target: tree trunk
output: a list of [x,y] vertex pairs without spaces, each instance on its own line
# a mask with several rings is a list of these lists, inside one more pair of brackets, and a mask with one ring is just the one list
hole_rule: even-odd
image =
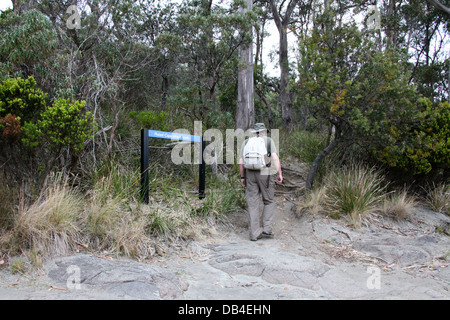
[[[255,121],[254,94],[253,51],[253,42],[242,45],[239,50],[240,58],[240,66],[238,78],[238,97],[236,117],[236,129],[242,129],[245,131],[254,125]],[[247,12],[252,10],[253,6],[253,0],[246,0],[247,4],[247,7],[241,9],[244,14]],[[253,32],[251,28],[248,32],[253,36]]]
[[169,88],[169,80],[167,74],[164,74],[162,77],[162,87],[161,92],[162,90],[161,105],[161,110],[163,110],[164,111],[166,107],[168,94]]
[[306,190],[311,190],[312,187],[314,182],[315,176],[320,165],[323,160],[337,147],[338,143],[337,137],[331,144],[320,153],[314,161],[311,167],[306,183]]
[[448,92],[448,101],[450,101],[450,58],[448,61],[448,81],[447,85],[448,87],[447,86]]
[[270,0],[270,5],[274,20],[278,30],[280,38],[279,49],[279,62],[281,71],[280,80],[280,95],[282,114],[282,118],[283,126],[290,129],[292,124],[292,110],[289,86],[289,71],[288,44],[288,40],[287,33],[289,25],[291,21],[291,17],[295,8],[299,1],[300,0],[290,0],[290,1],[283,17],[280,16],[280,11],[275,4],[275,0]]
[[282,123],[285,128],[290,128],[292,121],[292,111],[290,95],[289,82],[289,69],[288,48],[287,29],[283,26],[282,30],[280,30],[280,54],[279,61],[281,70],[280,81],[281,100],[282,110]]
[[387,48],[391,48],[391,47],[396,45],[397,30],[397,26],[395,20],[396,11],[395,0],[389,0],[388,15],[389,20],[386,32],[387,38]]

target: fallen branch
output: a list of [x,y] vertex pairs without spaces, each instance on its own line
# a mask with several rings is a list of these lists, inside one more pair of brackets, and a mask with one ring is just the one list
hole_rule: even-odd
[[351,242],[352,240],[348,233],[345,232],[340,230],[333,227],[332,226],[332,230],[334,230],[340,233],[345,235]]

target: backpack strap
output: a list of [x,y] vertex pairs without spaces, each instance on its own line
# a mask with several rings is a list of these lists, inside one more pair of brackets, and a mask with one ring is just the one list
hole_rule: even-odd
[[[270,159],[272,155],[271,150],[271,146],[272,142],[270,138],[268,136],[267,138],[267,147],[268,155],[267,153],[268,158]],[[265,166],[269,168],[271,167],[271,163],[269,159],[269,162],[269,163]]]

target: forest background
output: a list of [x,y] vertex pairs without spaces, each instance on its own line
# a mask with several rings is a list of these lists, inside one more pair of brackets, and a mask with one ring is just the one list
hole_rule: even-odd
[[[423,193],[429,197],[435,189],[445,201],[439,210],[448,210],[448,186],[450,155],[450,1],[383,0],[379,1],[347,0],[302,0],[238,1],[189,0],[176,2],[152,0],[76,1],[54,0],[13,0],[11,8],[0,13],[0,223],[2,252],[10,253],[27,251],[36,263],[47,254],[74,249],[78,244],[128,255],[145,256],[159,249],[155,239],[188,237],[200,227],[199,222],[245,206],[236,166],[218,166],[208,175],[209,197],[201,203],[193,199],[198,169],[190,166],[173,166],[170,162],[170,147],[163,141],[152,142],[151,177],[152,206],[141,205],[139,189],[139,134],[141,128],[168,131],[183,128],[193,132],[194,121],[202,121],[205,129],[249,128],[256,122],[263,122],[271,128],[282,128],[280,151],[282,157],[293,157],[309,165],[306,190],[316,190],[330,181],[326,177],[336,171],[373,173],[376,189],[369,192],[375,195],[389,184],[393,189],[409,185],[408,193]],[[269,54],[265,48],[269,30],[276,35],[278,50]],[[241,93],[247,91],[244,79],[251,79],[254,98],[245,100]],[[267,55],[278,65],[279,76],[268,70]],[[333,207],[336,216],[346,209]]]

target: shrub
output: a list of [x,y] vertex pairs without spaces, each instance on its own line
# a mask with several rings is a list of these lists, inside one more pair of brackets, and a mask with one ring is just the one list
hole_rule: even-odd
[[3,137],[11,139],[14,139],[18,137],[22,131],[21,125],[20,122],[20,117],[17,117],[13,115],[8,115],[7,117],[1,118],[0,119],[0,131],[2,131]]
[[37,84],[32,76],[25,80],[21,78],[10,78],[0,83],[0,159],[5,165],[4,170],[18,180],[28,177],[39,183],[43,182],[48,173],[58,165],[70,170],[74,169],[79,160],[86,141],[92,137],[92,132],[95,126],[92,115],[84,110],[86,103],[82,101],[74,101],[63,99],[58,99],[51,105],[47,105],[46,100],[47,95],[41,90],[37,88]]
[[20,125],[23,126],[25,122],[29,122],[34,121],[38,118],[40,113],[45,109],[46,102],[45,101],[47,95],[43,93],[40,89],[36,88],[37,84],[33,76],[26,79],[18,78],[10,78],[0,83],[0,118],[4,118],[10,116],[14,116],[17,120],[21,120]]
[[[305,37],[300,46],[299,72],[301,76],[295,89],[311,108],[313,116],[321,122],[325,121],[336,127],[335,142],[322,151],[312,168],[307,183],[307,188],[311,188],[318,165],[333,149],[340,145],[344,148],[343,152],[349,155],[349,146],[353,144],[361,147],[368,160],[376,159],[409,177],[433,173],[439,173],[450,166],[450,104],[446,102],[436,105],[419,94],[416,87],[411,84],[406,55],[402,51],[390,50],[380,52],[374,42],[360,31],[354,23],[335,26],[336,19],[331,19],[326,15],[318,18],[328,28],[314,29],[310,37]],[[337,13],[332,10],[328,13],[332,16]]]
[[385,138],[384,142],[375,146],[374,153],[380,160],[391,167],[400,169],[404,172],[415,175],[422,174],[427,174],[438,169],[450,167],[450,103],[446,102],[441,103],[436,106],[432,106],[431,102],[427,99],[421,99],[422,103],[421,110],[408,117],[387,120],[384,124],[387,128]]
[[154,130],[168,131],[169,128],[167,124],[168,119],[168,115],[165,111],[157,112],[151,111],[138,113],[135,111],[129,112],[129,117],[133,119],[139,123],[143,128]]
[[83,149],[85,141],[92,136],[92,116],[89,112],[83,115],[83,110],[86,103],[83,101],[76,101],[72,102],[65,99],[59,99],[51,106],[46,108],[40,116],[41,119],[36,123],[27,123],[24,128],[25,136],[22,141],[33,147],[38,146],[43,139],[49,141],[52,148],[57,150],[66,147],[72,148],[75,152],[79,152]]

